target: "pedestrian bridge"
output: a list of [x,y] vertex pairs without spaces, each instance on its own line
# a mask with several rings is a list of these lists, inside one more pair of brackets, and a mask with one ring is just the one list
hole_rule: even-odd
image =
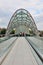
[[37,35],[38,35],[38,30],[34,20],[31,14],[26,10],[21,8],[21,9],[16,10],[16,13],[15,11],[11,18],[7,27],[6,36],[9,36],[13,29],[15,31],[15,35],[18,34],[22,33],[29,34],[31,30],[32,34]]
[[43,65],[43,38],[33,37],[8,37],[10,38],[6,38],[2,39],[4,38],[0,39],[0,65],[13,65],[11,64],[16,65]]
[[[29,12],[27,10],[23,9],[20,9],[16,10],[16,11],[11,18],[9,22],[5,36],[5,37],[0,38],[0,65],[43,65],[43,37],[39,37],[39,35],[37,27],[33,18]],[[11,34],[12,29],[13,30],[15,31],[15,34]]]

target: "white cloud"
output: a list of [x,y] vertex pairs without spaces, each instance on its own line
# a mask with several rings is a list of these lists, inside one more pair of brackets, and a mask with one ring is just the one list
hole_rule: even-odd
[[38,15],[37,15],[34,17],[37,27],[39,30],[43,30],[43,13],[42,13]]
[[[43,0],[0,0],[0,10],[2,10],[2,12],[0,12],[6,14],[6,15],[1,14],[3,15],[3,17],[1,17],[1,15],[0,16],[1,18],[0,18],[0,26],[2,26],[2,24],[3,22],[7,22],[5,24],[8,24],[8,22],[13,13],[15,12],[17,9],[19,9],[19,8],[24,8],[30,12],[34,19],[35,18],[35,21],[38,27],[40,27],[41,25],[40,25],[40,21],[42,21],[43,19],[41,17],[43,17],[43,14],[42,13],[43,13]],[[3,19],[3,18],[5,18]],[[39,17],[39,18],[38,17]],[[40,26],[39,26],[40,25]],[[42,27],[43,27],[43,26]]]
[[7,27],[9,21],[4,17],[2,18],[0,18],[0,27]]
[[43,22],[39,22],[37,25],[38,30],[43,30]]
[[[34,11],[39,10],[43,8],[43,2],[41,2],[39,0],[27,0],[27,1],[26,0],[0,0],[0,7],[3,10],[11,11],[11,12],[19,8],[25,8],[28,9],[28,10],[32,8],[34,8],[31,10],[31,13],[33,9]],[[40,3],[39,2],[40,2]],[[39,5],[38,5],[39,4]]]
[[2,20],[0,17],[0,22],[1,24]]

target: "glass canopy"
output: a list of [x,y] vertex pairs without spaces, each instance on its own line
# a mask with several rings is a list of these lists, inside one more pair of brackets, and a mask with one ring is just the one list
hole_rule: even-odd
[[8,25],[6,33],[7,36],[11,34],[9,33],[15,28],[16,31],[15,34],[19,34],[21,32],[25,32],[23,33],[29,34],[29,29],[31,29],[33,33],[37,35],[38,32],[37,27],[32,16],[31,15],[27,10],[23,9],[20,9],[16,10],[16,11],[11,18]]

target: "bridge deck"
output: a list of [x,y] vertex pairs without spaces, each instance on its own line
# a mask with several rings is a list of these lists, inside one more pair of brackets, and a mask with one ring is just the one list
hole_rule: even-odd
[[12,49],[8,55],[5,59],[3,63],[1,64],[4,65],[38,65],[31,51],[31,46],[30,45],[24,37],[20,37],[16,40],[15,44]]

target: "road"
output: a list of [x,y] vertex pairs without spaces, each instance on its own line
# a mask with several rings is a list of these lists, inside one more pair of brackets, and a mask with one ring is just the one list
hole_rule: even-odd
[[38,65],[31,51],[31,46],[30,45],[24,37],[18,37],[18,39],[14,42],[15,44],[10,52],[5,59],[1,65]]

